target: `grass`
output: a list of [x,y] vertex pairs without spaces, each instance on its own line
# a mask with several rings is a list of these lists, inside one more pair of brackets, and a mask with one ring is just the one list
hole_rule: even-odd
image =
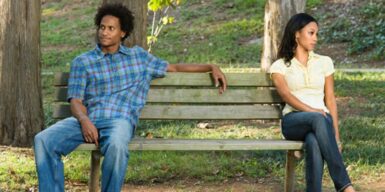
[[[216,63],[226,68],[225,71],[234,71],[247,72],[258,67],[261,49],[260,43],[256,43],[262,35],[264,0],[235,0],[230,4],[224,0],[215,0],[203,5],[200,0],[186,1],[181,8],[179,20],[175,25],[168,26],[162,33],[153,53],[173,63]],[[336,93],[339,101],[341,137],[344,143],[344,159],[354,183],[358,186],[377,181],[385,174],[385,148],[382,141],[385,136],[385,73],[346,73],[336,72]],[[244,177],[256,180],[263,178],[273,178],[280,182],[283,182],[285,156],[284,152],[260,151],[262,152],[132,152],[125,182],[143,184],[194,179],[210,182],[220,182]],[[42,7],[42,55],[43,71],[68,71],[71,60],[80,53],[94,47],[94,31],[92,16],[100,2],[96,0],[83,1],[75,4],[70,0],[46,3]],[[210,122],[215,128],[209,129],[196,128],[198,121],[143,121],[136,132],[137,136],[151,135],[155,137],[172,138],[280,138],[279,124],[275,122],[246,121]],[[28,149],[8,148],[0,147],[0,191],[24,191],[36,186],[37,182],[32,151]],[[62,159],[65,163],[65,176],[67,181],[87,183],[88,178],[90,153],[86,152],[75,152]],[[56,122],[51,118],[52,112],[50,108],[53,99],[52,76],[42,75],[46,126]],[[304,190],[303,159],[297,167],[299,189]],[[313,9],[321,4],[322,0],[308,0],[308,8]],[[326,175],[325,186],[332,189],[332,184]]]
[[358,3],[357,7],[353,9],[336,9],[336,11],[325,14],[315,11],[316,18],[319,18],[322,24],[321,25],[326,27],[320,31],[321,42],[328,43],[336,42],[343,43],[348,43],[348,48],[347,53],[350,55],[355,55],[365,53],[368,60],[385,60],[385,45],[379,42],[384,42],[385,38],[385,3],[380,0],[374,0],[369,3]]

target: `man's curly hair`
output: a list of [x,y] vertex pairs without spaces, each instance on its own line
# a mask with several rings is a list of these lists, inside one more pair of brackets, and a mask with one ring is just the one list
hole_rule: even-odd
[[133,30],[134,26],[134,17],[131,11],[127,8],[121,4],[105,4],[100,7],[99,7],[94,19],[94,23],[99,29],[102,18],[107,15],[115,16],[115,17],[119,18],[120,25],[122,32],[123,30],[126,34],[121,40],[123,41],[130,35]]

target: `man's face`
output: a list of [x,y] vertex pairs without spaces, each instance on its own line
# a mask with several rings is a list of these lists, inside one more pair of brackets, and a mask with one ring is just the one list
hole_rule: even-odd
[[109,15],[107,15],[102,18],[98,31],[98,36],[99,42],[102,48],[107,48],[112,47],[119,46],[121,42],[121,38],[125,36],[125,32],[121,30],[119,19],[119,18]]

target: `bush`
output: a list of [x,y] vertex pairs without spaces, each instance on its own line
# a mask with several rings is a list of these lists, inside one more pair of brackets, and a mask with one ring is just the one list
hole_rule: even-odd
[[[320,31],[322,37],[321,41],[328,42],[344,42],[348,43],[348,54],[358,54],[362,52],[370,52],[369,56],[373,59],[378,60],[385,59],[385,46],[383,42],[385,42],[385,6],[379,2],[374,2],[354,9],[350,12],[342,13],[338,11],[333,14],[321,17],[321,20],[325,20],[325,22],[331,22],[333,23],[326,24],[322,31]],[[337,17],[337,20],[332,18]]]

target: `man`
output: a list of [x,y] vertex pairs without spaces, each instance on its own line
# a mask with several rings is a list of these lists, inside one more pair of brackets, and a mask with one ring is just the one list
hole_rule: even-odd
[[64,181],[63,164],[60,156],[68,154],[83,142],[92,143],[100,147],[101,152],[104,156],[102,167],[102,191],[120,191],[123,184],[127,165],[129,157],[128,144],[133,136],[135,127],[145,102],[151,79],[164,76],[168,72],[211,72],[216,85],[220,85],[219,90],[221,94],[226,88],[226,78],[219,68],[213,65],[173,65],[155,57],[139,47],[127,48],[121,44],[133,30],[133,17],[131,12],[124,6],[117,4],[106,4],[99,8],[95,18],[95,24],[98,28],[97,32],[98,42],[96,48],[79,56],[72,61],[68,89],[68,100],[71,106],[72,117],[63,120],[44,130],[35,136],[35,158],[39,182],[39,191],[43,192],[64,191]]

